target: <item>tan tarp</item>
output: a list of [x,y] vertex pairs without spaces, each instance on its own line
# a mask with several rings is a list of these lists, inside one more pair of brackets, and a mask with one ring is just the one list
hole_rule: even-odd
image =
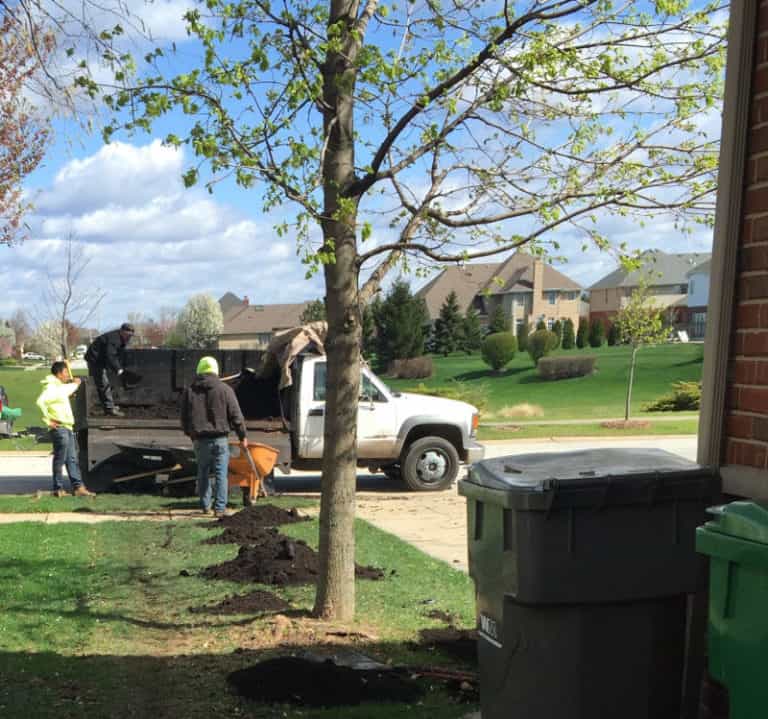
[[280,369],[279,389],[291,386],[293,382],[290,367],[295,358],[305,349],[311,345],[318,354],[325,354],[324,344],[327,334],[327,322],[318,321],[277,333],[268,346],[265,373],[276,363]]

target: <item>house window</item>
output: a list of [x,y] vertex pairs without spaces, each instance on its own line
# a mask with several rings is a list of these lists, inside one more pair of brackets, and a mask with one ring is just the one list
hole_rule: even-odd
[[679,289],[679,293],[682,294],[686,294],[688,290],[688,285],[686,284],[684,285],[680,285]]
[[554,305],[556,302],[557,293],[554,291],[550,291],[546,293],[549,304]]
[[525,322],[525,320],[521,318],[517,318],[515,322],[515,332],[518,336],[519,335]]
[[554,321],[552,318],[548,318],[546,323],[547,329],[551,331],[553,327]]

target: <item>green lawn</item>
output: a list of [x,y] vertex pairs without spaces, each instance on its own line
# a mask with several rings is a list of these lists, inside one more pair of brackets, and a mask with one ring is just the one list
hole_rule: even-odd
[[575,425],[516,425],[512,424],[501,426],[480,426],[478,434],[478,440],[520,440],[541,438],[566,437],[610,437],[664,435],[677,435],[696,434],[698,430],[698,419],[680,419],[670,422],[652,422],[648,427],[631,427],[624,429],[602,427],[599,423],[587,423]]
[[[454,666],[452,659],[413,645],[422,629],[446,626],[426,614],[436,609],[452,613],[461,627],[474,625],[474,593],[469,577],[361,521],[357,529],[357,561],[385,568],[387,577],[379,582],[357,581],[358,622],[347,628],[360,633],[356,639],[334,639],[327,633],[336,627],[309,619],[314,587],[269,588],[296,607],[277,620],[274,616],[193,614],[188,609],[214,603],[233,593],[246,594],[257,586],[204,580],[196,575],[200,568],[236,556],[238,546],[200,544],[211,533],[198,522],[107,522],[95,525],[54,525],[23,523],[0,525],[0,609],[0,714],[4,719],[168,717],[206,718],[216,716],[352,719],[396,717],[457,719],[477,707],[457,704],[436,684],[418,705],[389,704],[327,709],[269,707],[243,700],[230,691],[225,679],[229,672],[273,655],[327,650],[330,642],[351,642],[353,649],[396,664]],[[282,527],[283,531],[316,545],[317,522]]]
[[[0,386],[4,386],[9,399],[10,406],[14,408],[20,407],[23,412],[22,417],[14,423],[14,430],[20,431],[27,427],[43,425],[40,414],[35,402],[42,389],[41,380],[50,373],[50,366],[44,366],[36,369],[18,369],[14,367],[0,367]],[[34,449],[36,445],[35,440],[25,439],[6,439],[0,441],[0,450]],[[75,371],[75,375],[83,376],[88,373]]]
[[[594,354],[598,357],[597,370],[592,376],[558,381],[540,380],[527,353],[519,353],[502,374],[496,375],[483,363],[479,355],[451,355],[447,357],[433,357],[434,376],[427,380],[386,380],[392,388],[405,391],[423,382],[427,388],[445,387],[456,381],[462,382],[467,390],[481,392],[487,400],[487,410],[480,420],[507,420],[514,425],[515,419],[499,417],[499,410],[522,403],[538,404],[543,410],[543,415],[531,419],[542,420],[615,418],[623,417],[630,349],[626,347],[605,347],[595,350],[557,351],[555,355],[575,354]],[[642,414],[641,405],[670,391],[673,381],[700,381],[702,369],[703,344],[669,344],[639,350],[632,404],[633,415]]]

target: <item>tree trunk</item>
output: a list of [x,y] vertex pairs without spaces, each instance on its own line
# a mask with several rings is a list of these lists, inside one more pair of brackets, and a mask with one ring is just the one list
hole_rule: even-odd
[[635,370],[636,356],[638,349],[637,347],[633,346],[632,351],[630,368],[625,407],[625,421],[628,421],[630,417],[631,400],[634,377]]
[[[324,265],[328,325],[327,352],[327,373],[324,444],[322,467],[319,554],[320,571],[314,610],[319,617],[344,621],[353,620],[355,609],[354,561],[355,557],[354,525],[357,462],[356,441],[360,370],[361,321],[358,294],[358,259],[356,239],[357,199],[342,199],[342,192],[354,179],[353,93],[355,76],[354,48],[347,47],[344,53],[329,52],[324,69],[324,103],[328,109],[324,119],[324,132],[327,144],[323,167],[324,199],[324,219],[322,223],[324,250],[333,253],[334,261]],[[332,0],[330,24],[344,23],[348,30],[353,23],[356,3],[342,0]]]

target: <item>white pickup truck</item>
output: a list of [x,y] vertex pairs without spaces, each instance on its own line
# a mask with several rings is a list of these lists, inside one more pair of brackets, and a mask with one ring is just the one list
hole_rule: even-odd
[[[103,416],[94,388],[86,384],[86,391],[76,393],[75,416],[82,468],[93,489],[126,488],[152,488],[164,483],[174,484],[194,475],[194,457],[189,440],[179,431],[178,408],[180,395],[192,380],[198,359],[205,354],[217,357],[223,379],[227,377],[236,394],[247,423],[249,441],[271,445],[280,451],[278,465],[283,469],[320,469],[324,445],[326,356],[308,353],[297,356],[291,365],[293,381],[290,387],[279,390],[280,369],[269,370],[262,352],[247,350],[130,350],[125,364],[142,378],[134,386],[124,387],[114,378],[115,399],[126,416],[117,418]],[[358,413],[358,464],[393,478],[401,478],[413,490],[442,490],[457,478],[461,462],[469,463],[483,459],[484,448],[475,441],[479,411],[467,403],[426,395],[395,392],[363,365]]]
[[[466,403],[427,395],[395,392],[367,368],[363,366],[358,411],[357,443],[359,463],[375,471],[380,469],[390,478],[401,477],[412,490],[438,490],[448,487],[457,477],[460,462],[472,463],[483,458],[484,448],[475,441],[478,419],[478,409]],[[311,461],[321,458],[323,452],[326,379],[326,357],[309,356],[301,360],[298,388],[297,453],[291,462],[295,467],[316,465]]]

